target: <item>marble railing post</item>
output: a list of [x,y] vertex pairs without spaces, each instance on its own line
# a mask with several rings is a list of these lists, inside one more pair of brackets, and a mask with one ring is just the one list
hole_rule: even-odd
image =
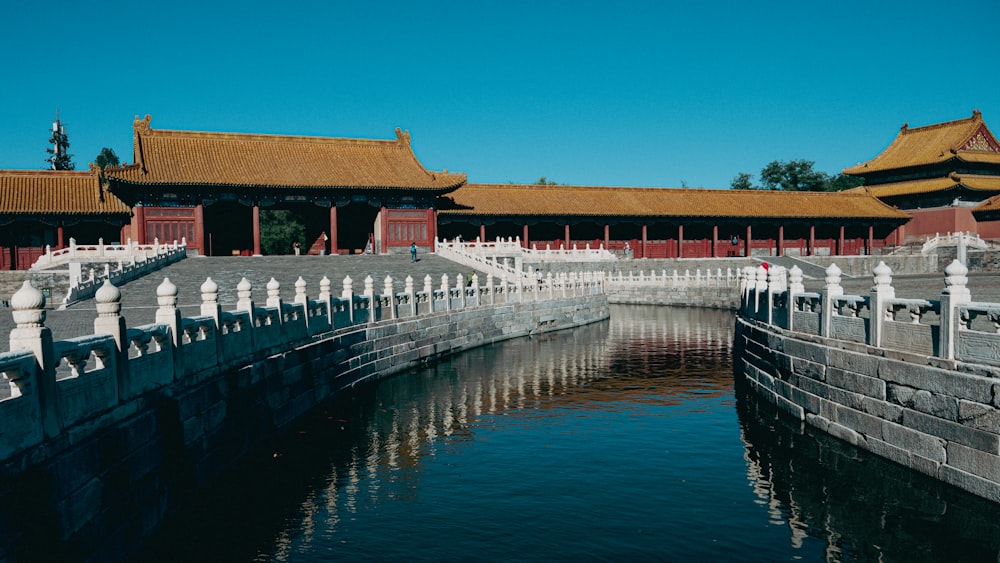
[[341,298],[346,301],[346,306],[350,321],[353,325],[355,319],[354,306],[354,300],[353,281],[348,275],[343,280],[343,288]]
[[[760,309],[762,300],[766,300],[767,296],[767,270],[762,266],[758,266],[755,270],[754,297],[754,318],[761,320],[761,314]],[[765,313],[763,317],[767,318],[769,314]]]
[[181,346],[181,314],[176,305],[177,301],[178,289],[169,279],[165,277],[163,282],[156,289],[158,308],[155,315],[155,322],[168,325],[171,332],[171,340],[176,351]]
[[788,301],[787,305],[788,309],[787,329],[794,330],[794,317],[796,310],[796,295],[804,293],[803,276],[802,270],[797,265],[793,265],[788,274],[788,286],[787,295]]
[[479,284],[479,278],[478,273],[474,273],[472,277],[472,292],[471,297],[473,301],[472,305],[478,306],[482,305],[482,295]]
[[319,283],[320,287],[318,298],[318,300],[326,304],[328,323],[331,330],[338,328],[335,326],[331,287],[331,282],[327,276],[323,276]]
[[954,359],[956,344],[962,321],[959,311],[960,306],[971,302],[971,293],[967,287],[968,279],[967,275],[968,269],[957,259],[945,268],[945,282],[946,286],[941,295],[940,306],[939,356],[945,359]]
[[888,309],[888,301],[895,298],[895,293],[892,285],[892,270],[882,260],[873,270],[873,286],[870,293],[870,308],[869,345],[876,347],[881,347],[885,321],[891,318],[892,313]]
[[277,308],[277,318],[279,326],[285,323],[283,301],[280,296],[280,284],[273,276],[266,285],[267,293],[266,306],[270,308]]
[[119,396],[125,396],[127,388],[129,373],[128,351],[130,343],[127,338],[127,330],[124,319],[121,315],[121,291],[108,280],[105,281],[95,295],[96,308],[98,315],[94,322],[94,334],[108,334],[113,337],[116,347],[116,372]]
[[10,304],[13,309],[13,317],[16,327],[11,330],[9,339],[10,351],[28,350],[35,356],[37,370],[32,374],[21,374],[11,381],[21,390],[21,396],[32,395],[37,397],[42,426],[45,434],[49,438],[59,435],[60,429],[57,409],[55,383],[55,371],[57,366],[51,330],[44,326],[45,314],[45,296],[26,279],[20,289],[12,296]]
[[492,306],[495,302],[494,284],[493,279],[493,275],[487,272],[486,289],[486,293],[488,296],[489,302],[488,304]]
[[408,316],[413,317],[417,316],[417,296],[413,289],[413,276],[406,276],[406,278],[403,282],[403,291],[406,295],[406,302],[409,303],[409,309]]
[[465,275],[459,273],[456,277],[456,284],[455,288],[458,296],[459,302],[458,308],[462,309],[466,308],[466,294],[464,285]]
[[252,284],[244,276],[237,285],[237,294],[238,298],[237,302],[236,309],[242,311],[247,311],[250,316],[251,325],[254,321],[254,310],[255,306],[252,297]]
[[396,299],[394,290],[392,277],[388,275],[383,280],[383,296],[388,299],[389,309],[389,319],[397,319],[396,303]]
[[449,279],[447,274],[442,274],[441,279],[440,291],[442,292],[443,296],[444,304],[444,308],[443,310],[447,311],[451,310],[451,303],[450,292]]
[[300,275],[294,285],[296,294],[294,299],[294,303],[301,304],[302,308],[301,313],[303,316],[303,320],[308,330],[310,322],[310,310],[309,301],[307,293],[307,283]]
[[367,301],[368,311],[368,320],[369,324],[374,323],[378,321],[378,313],[379,309],[376,300],[377,299],[374,288],[374,281],[371,275],[367,275],[364,281],[365,285],[364,290],[364,294]]
[[167,324],[171,335],[172,352],[175,369],[175,374],[183,373],[184,358],[181,351],[182,337],[181,311],[176,307],[178,291],[177,286],[165,277],[163,282],[156,289],[158,308],[155,315],[155,322],[159,324]]
[[834,298],[844,294],[843,288],[840,285],[842,271],[834,262],[826,270],[825,287],[822,293],[821,302],[820,335],[829,338],[832,334],[832,319],[834,307]]
[[433,288],[432,281],[430,274],[426,274],[424,278],[424,282],[423,291],[428,303],[428,313],[432,313],[435,311],[434,300]]

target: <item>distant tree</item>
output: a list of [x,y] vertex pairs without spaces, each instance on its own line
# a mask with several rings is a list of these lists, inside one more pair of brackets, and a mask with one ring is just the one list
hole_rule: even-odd
[[775,190],[788,191],[840,191],[856,187],[864,183],[862,179],[842,174],[838,174],[834,176],[813,169],[814,162],[806,160],[796,160],[785,162],[775,160],[771,162],[762,169],[760,174],[761,184],[756,186],[753,182],[753,175],[741,171],[731,182],[731,189]]
[[58,117],[53,124],[52,135],[49,141],[53,146],[45,150],[51,155],[47,160],[52,170],[74,170],[75,167],[72,161],[72,155],[68,153],[70,145],[65,129]]
[[548,180],[545,176],[541,176],[538,181],[537,181],[533,184],[538,185],[556,185],[558,184],[554,181]]
[[828,191],[841,191],[857,187],[863,185],[864,181],[862,178],[841,174],[837,174],[836,176],[831,177],[828,183]]
[[120,165],[120,160],[112,148],[105,147],[101,149],[99,154],[95,159],[95,163],[103,173],[104,168],[108,166],[116,166]]
[[757,189],[753,184],[753,175],[745,172],[740,172],[732,181],[730,187],[735,190],[746,190]]
[[829,178],[827,174],[813,170],[814,162],[806,160],[794,160],[787,162],[773,161],[762,169],[760,175],[762,189],[771,190],[798,191],[827,191]]
[[264,255],[279,255],[292,254],[294,242],[298,242],[307,250],[312,241],[305,241],[306,231],[305,227],[290,210],[265,210],[260,211],[261,237],[261,247]]

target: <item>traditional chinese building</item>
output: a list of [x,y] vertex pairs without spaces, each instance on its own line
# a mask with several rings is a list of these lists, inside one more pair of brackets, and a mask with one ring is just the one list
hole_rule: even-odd
[[685,258],[763,255],[833,255],[870,253],[884,244],[884,238],[910,217],[862,191],[851,193],[787,192],[773,191],[521,185],[468,184],[440,199],[437,226],[443,237],[489,240],[499,237],[518,237],[524,246],[541,248],[602,247],[615,251],[629,250],[637,258]]
[[0,270],[28,269],[45,251],[45,247],[60,248],[68,245],[70,237],[88,243],[95,243],[102,239],[108,244],[124,242],[123,227],[129,224],[131,211],[128,206],[102,187],[99,171],[92,165],[89,171],[21,170],[0,170]]
[[164,130],[153,130],[149,116],[134,121],[134,164],[106,169],[110,191],[135,208],[130,234],[140,243],[151,242],[154,237],[166,242],[186,238],[189,249],[209,255],[260,254],[261,209],[288,209],[305,224],[310,252],[358,253],[368,247],[375,252],[387,252],[415,244],[430,249],[437,233],[434,217],[434,199],[465,184],[466,175],[425,170],[412,151],[409,133],[397,130],[395,140],[381,140]]
[[978,109],[968,118],[910,129],[905,123],[891,144],[873,159],[842,171],[846,174],[862,177],[866,183],[853,191],[867,191],[887,204],[895,206],[911,215],[912,219],[889,237],[890,244],[900,244],[947,232],[978,232],[983,238],[1000,238],[1000,221],[989,219],[996,214],[976,211],[989,199],[1000,194],[1000,144],[984,122]]

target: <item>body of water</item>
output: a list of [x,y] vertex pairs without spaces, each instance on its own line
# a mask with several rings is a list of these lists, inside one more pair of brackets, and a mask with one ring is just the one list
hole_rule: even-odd
[[473,349],[433,366],[364,387],[330,405],[263,457],[212,490],[176,519],[152,545],[147,560],[296,561],[549,561],[554,560],[725,561],[996,561],[1000,552],[1000,508],[816,433],[748,396],[732,381],[732,313],[709,310],[614,305],[610,322]]

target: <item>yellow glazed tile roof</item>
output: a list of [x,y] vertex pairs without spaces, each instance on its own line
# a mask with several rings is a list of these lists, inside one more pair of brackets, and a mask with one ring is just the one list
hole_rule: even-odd
[[548,216],[716,217],[721,218],[753,217],[758,218],[853,218],[908,219],[908,215],[881,202],[864,191],[848,193],[801,192],[658,188],[641,188],[496,184],[468,184],[445,196],[454,201],[455,206],[442,205],[440,213],[446,215]]
[[106,170],[107,176],[123,183],[150,185],[228,185],[263,187],[318,187],[405,188],[446,192],[465,183],[466,174],[429,171],[422,166],[412,151],[409,133],[397,129],[395,140],[374,140],[319,137],[162,130],[150,128],[151,116],[141,119],[137,116],[134,123],[134,164]]
[[0,214],[72,215],[77,214],[130,214],[130,208],[115,196],[101,189],[97,168],[86,171],[18,170],[0,170]]
[[850,193],[855,193],[867,190],[874,196],[880,198],[908,195],[942,192],[962,187],[972,190],[988,192],[993,191],[1000,192],[1000,177],[996,176],[970,175],[961,175],[953,174],[947,177],[912,180],[868,186],[864,186],[846,191]]
[[911,129],[905,123],[891,144],[873,159],[855,166],[843,169],[843,173],[851,175],[863,175],[868,173],[944,162],[953,159],[980,162],[1000,162],[1000,145],[983,121],[981,114],[977,109],[970,118],[940,123]]
[[974,213],[983,212],[995,212],[1000,211],[1000,195],[997,195],[983,202],[972,210]]

